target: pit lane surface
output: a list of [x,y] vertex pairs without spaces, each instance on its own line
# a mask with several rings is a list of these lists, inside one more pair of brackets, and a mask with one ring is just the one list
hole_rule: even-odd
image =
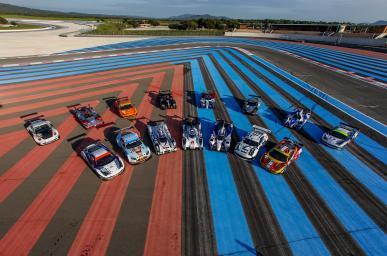
[[[368,255],[382,255],[387,249],[386,230],[385,137],[353,118],[350,113],[339,111],[316,96],[298,87],[295,83],[262,65],[256,57],[228,47],[218,48],[203,47],[199,48],[121,56],[107,56],[100,58],[0,69],[1,121],[0,137],[6,142],[1,151],[1,239],[0,248],[4,255],[27,254],[38,255],[55,254],[92,255],[96,254],[155,255],[207,255],[211,254],[262,255]],[[271,175],[259,167],[257,160],[251,163],[243,161],[233,155],[209,151],[179,152],[159,157],[154,156],[146,163],[127,168],[126,172],[111,182],[100,182],[74,152],[86,137],[105,139],[105,144],[115,148],[113,130],[130,125],[128,121],[117,117],[110,107],[112,103],[107,97],[129,95],[139,108],[140,114],[134,125],[149,145],[144,126],[148,120],[166,119],[175,137],[179,138],[182,117],[197,116],[202,118],[204,135],[207,141],[215,118],[232,120],[237,128],[233,137],[233,144],[251,128],[251,124],[259,124],[273,130],[272,143],[286,136],[290,136],[303,143],[305,149],[300,159],[283,175]],[[338,120],[357,123],[362,130],[362,137],[347,150],[340,152],[330,150],[318,142],[318,131],[328,127]],[[43,114],[58,127],[62,136],[60,141],[45,147],[37,147],[23,129],[23,120],[18,117],[32,112]],[[115,122],[110,127],[85,131],[73,119],[65,107],[78,102],[91,103],[107,121]],[[291,104],[314,105],[312,122],[300,134],[282,127],[279,120]],[[240,113],[240,100],[250,94],[262,94],[264,104],[258,116],[246,117]],[[156,90],[172,88],[179,107],[175,110],[162,111],[155,107]],[[215,110],[199,109],[196,104],[201,91],[212,88],[219,96]],[[294,61],[300,71],[303,65],[313,79],[313,85],[326,85],[319,80],[322,70],[312,68],[311,64]],[[330,91],[334,91],[337,74],[324,70]],[[270,54],[255,48],[256,52],[270,61]],[[294,69],[285,62],[280,67],[289,70]],[[346,78],[349,84],[357,84],[357,80]],[[377,120],[379,108],[372,115]],[[49,56],[56,60],[64,56]]]

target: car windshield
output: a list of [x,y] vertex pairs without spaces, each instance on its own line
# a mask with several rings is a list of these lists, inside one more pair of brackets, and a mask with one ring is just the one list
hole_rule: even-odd
[[244,143],[251,146],[258,147],[259,145],[260,144],[250,139],[246,138],[243,140]]
[[47,134],[51,133],[52,129],[51,128],[48,124],[44,124],[44,125],[39,126],[35,128],[35,132],[38,134]]
[[159,141],[162,143],[166,143],[167,142],[167,138],[165,137],[159,137]]
[[125,147],[128,149],[136,147],[141,145],[142,144],[140,140],[134,140],[136,141],[131,141],[131,142],[126,144]]
[[335,130],[332,130],[330,133],[331,135],[337,138],[342,140],[346,140],[348,136],[339,131]]
[[273,151],[272,149],[269,153],[270,156],[278,161],[282,162],[286,162],[288,158],[288,157],[279,151],[275,149]]
[[258,102],[257,101],[253,101],[249,100],[248,103],[249,106],[257,106],[258,104]]
[[132,106],[131,104],[124,104],[126,105],[122,105],[121,104],[120,109],[125,110],[127,110],[133,107]]
[[115,159],[115,156],[111,154],[106,154],[108,155],[101,157],[103,158],[98,158],[100,159],[96,160],[96,165],[99,166],[103,166],[111,162]]

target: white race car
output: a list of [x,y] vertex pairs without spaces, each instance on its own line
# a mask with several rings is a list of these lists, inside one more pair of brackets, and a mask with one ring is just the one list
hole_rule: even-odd
[[90,144],[84,148],[81,152],[81,157],[85,160],[92,170],[96,172],[99,177],[104,180],[110,180],[124,171],[124,163],[122,159],[116,154],[109,150],[106,146],[99,142],[95,142]]
[[44,145],[49,144],[59,139],[60,137],[59,133],[53,126],[51,122],[44,119],[38,118],[34,118],[36,119],[27,120],[26,127],[27,131],[31,134],[33,138],[38,145]]
[[268,136],[271,132],[270,130],[256,125],[253,125],[253,130],[246,135],[240,142],[238,142],[235,148],[234,153],[241,158],[247,160],[252,160],[256,158],[258,154],[260,148],[264,145],[265,145],[268,140]]
[[348,125],[349,124],[340,123],[339,125],[328,131],[324,133],[321,139],[322,142],[326,145],[332,148],[334,148],[340,150],[342,149],[359,135],[359,129],[355,127]]
[[147,126],[149,135],[157,155],[165,154],[166,153],[173,152],[177,151],[176,141],[173,139],[166,124],[162,121],[150,121]]
[[147,161],[151,156],[151,152],[148,146],[145,145],[134,131],[129,127],[118,130],[116,140],[117,145],[121,148],[124,154],[127,158],[130,164],[136,164]]
[[229,150],[231,143],[231,139],[233,128],[233,124],[224,120],[218,120],[215,122],[215,126],[210,138],[209,143],[210,149],[213,150],[219,151],[223,151],[227,152]]
[[203,139],[201,129],[201,124],[200,119],[196,118],[192,119],[186,119],[183,121],[182,134],[182,147],[184,150],[191,149],[203,149]]

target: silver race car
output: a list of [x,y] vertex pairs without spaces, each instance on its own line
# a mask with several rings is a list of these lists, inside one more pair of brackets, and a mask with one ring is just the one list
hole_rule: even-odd
[[340,124],[329,131],[328,131],[323,134],[321,139],[322,143],[330,147],[341,150],[342,149],[359,135],[359,129],[355,127],[346,124],[340,123]]
[[96,142],[90,144],[84,148],[81,152],[81,157],[85,160],[92,170],[96,172],[99,177],[104,180],[110,180],[124,171],[124,163],[122,159],[117,155],[110,150],[100,142]]
[[271,132],[270,130],[256,125],[253,125],[253,130],[246,135],[240,142],[238,142],[235,148],[234,153],[241,158],[247,160],[253,160],[258,154],[260,148],[264,145],[265,145],[268,140],[268,136]]
[[210,138],[209,142],[209,146],[211,150],[221,151],[225,151],[226,153],[229,149],[231,144],[231,139],[233,128],[233,124],[224,120],[218,120],[215,122],[215,126]]
[[245,99],[243,104],[242,111],[243,112],[246,114],[254,115],[257,114],[259,108],[261,103],[260,99],[261,97],[259,96],[251,95],[251,97],[247,99]]
[[38,145],[44,145],[49,144],[59,139],[60,137],[59,133],[53,126],[51,122],[44,119],[39,118],[35,118],[33,119],[27,120],[26,124],[26,128],[27,130],[32,136],[35,141]]
[[124,154],[127,158],[130,164],[136,164],[147,161],[151,156],[151,152],[148,146],[147,146],[142,142],[137,133],[131,130],[131,126],[117,131],[116,141],[117,145],[121,148]]
[[183,121],[182,134],[182,147],[184,150],[191,149],[203,149],[203,139],[201,129],[201,124],[200,119],[197,118],[189,119],[188,118]]
[[164,121],[151,121],[153,122],[149,122],[147,126],[149,135],[157,155],[165,154],[166,153],[173,152],[177,151],[176,142],[172,137],[167,126]]

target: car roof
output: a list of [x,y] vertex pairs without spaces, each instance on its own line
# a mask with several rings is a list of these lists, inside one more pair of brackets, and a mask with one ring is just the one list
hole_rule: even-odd
[[91,156],[92,154],[96,160],[103,158],[103,157],[111,155],[111,153],[103,147],[99,147],[99,148],[91,152]]
[[134,132],[130,132],[131,131],[121,134],[121,139],[126,143],[130,143],[135,141],[139,139],[139,136]]
[[119,105],[124,105],[133,103],[130,101],[132,100],[127,99],[120,99],[122,100],[118,100]]
[[295,146],[293,143],[285,142],[284,144],[280,144],[276,145],[274,149],[286,155],[287,156],[289,156],[290,155],[293,150],[294,152]]
[[39,119],[31,121],[30,125],[34,128],[41,126],[45,124],[49,124],[49,122],[45,120],[41,119]]
[[252,131],[246,136],[250,139],[254,141],[258,141],[260,137],[261,137],[265,134],[263,132],[257,131]]

